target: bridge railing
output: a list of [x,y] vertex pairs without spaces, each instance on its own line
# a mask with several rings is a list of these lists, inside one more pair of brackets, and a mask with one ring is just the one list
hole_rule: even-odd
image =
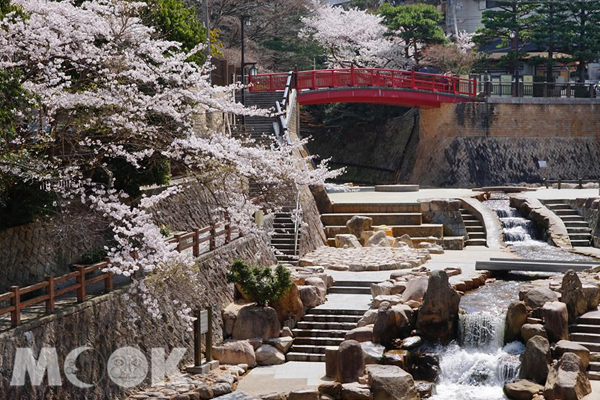
[[[303,71],[296,72],[296,90],[351,87],[384,87],[431,91],[458,95],[477,96],[477,79],[471,79],[410,71],[370,68],[348,68],[346,69],[338,69]],[[274,73],[257,75],[250,78],[251,86],[249,91],[276,91],[285,89],[288,73]]]

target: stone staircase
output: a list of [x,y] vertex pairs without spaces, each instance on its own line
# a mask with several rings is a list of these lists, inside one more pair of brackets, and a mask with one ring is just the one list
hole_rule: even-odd
[[[569,339],[589,349],[592,354],[591,360],[600,359],[600,311],[593,311],[585,314],[578,318],[576,323],[569,326]],[[600,361],[590,361],[590,364],[588,374],[590,380],[600,380]]]
[[[295,338],[292,346],[286,357],[286,361],[302,361],[325,362],[325,349],[329,346],[339,346],[343,341],[347,332],[354,328],[367,310],[341,309],[332,309],[317,307],[309,310],[293,331]],[[370,282],[360,281],[336,281],[328,291],[329,294],[347,294],[370,295]]]
[[[268,144],[275,138],[273,124],[276,120],[272,117],[256,116],[244,116],[245,128],[241,125],[242,118],[238,116],[238,129],[259,143]],[[282,92],[248,92],[246,89],[244,102],[246,106],[255,106],[264,109],[275,109],[275,101],[281,101],[283,96]],[[236,101],[241,102],[241,96],[238,92],[236,95]]]
[[[273,228],[274,228],[274,232],[271,238],[271,245],[277,250],[276,255],[278,262],[282,263],[286,263],[294,265],[298,264],[299,256],[294,252],[295,242],[294,222],[291,217],[291,213],[286,211],[275,213]],[[300,232],[298,232],[298,244],[300,239]]]
[[483,222],[479,220],[477,216],[473,214],[468,210],[461,207],[460,212],[468,234],[468,238],[465,242],[465,245],[478,246],[487,246],[486,233],[483,224]]
[[545,206],[555,213],[565,224],[571,243],[573,247],[586,247],[592,245],[592,237],[591,230],[585,219],[564,200],[545,200],[544,202]]
[[355,215],[361,215],[373,218],[373,226],[384,225],[392,228],[394,237],[398,237],[407,234],[410,236],[415,244],[425,241],[432,242],[431,236],[437,239],[443,239],[443,224],[422,224],[422,218],[421,207],[420,203],[416,203],[372,204],[334,204],[332,213],[322,214],[321,219],[325,228],[325,232],[329,246],[335,246],[335,236],[338,234],[345,234],[349,232],[346,226],[346,222]]

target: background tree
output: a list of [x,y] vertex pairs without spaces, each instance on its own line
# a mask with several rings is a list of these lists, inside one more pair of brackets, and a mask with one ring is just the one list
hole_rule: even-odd
[[380,8],[380,15],[383,16],[385,23],[393,35],[402,39],[406,43],[405,54],[405,58],[413,58],[417,66],[422,59],[421,54],[423,48],[429,45],[446,43],[446,38],[443,31],[440,26],[444,16],[437,10],[435,6],[427,4],[413,4],[393,6],[388,3],[384,3]]
[[470,50],[466,52],[462,52],[456,44],[449,44],[447,45],[438,45],[428,46],[423,52],[422,65],[434,67],[442,71],[451,71],[454,75],[467,73],[471,70],[474,64],[478,61],[479,57],[474,51]]
[[588,63],[596,61],[600,56],[600,1],[576,0],[568,0],[563,3],[567,10],[567,17],[560,25],[565,27],[568,52],[578,62],[577,71],[578,81],[581,83],[585,82],[585,70]]

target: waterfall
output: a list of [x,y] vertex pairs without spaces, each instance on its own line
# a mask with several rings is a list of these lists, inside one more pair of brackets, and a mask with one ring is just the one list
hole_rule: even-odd
[[459,328],[460,342],[464,347],[472,349],[487,349],[491,347],[495,349],[501,347],[503,343],[504,327],[505,323],[503,318],[488,312],[475,312],[460,315]]

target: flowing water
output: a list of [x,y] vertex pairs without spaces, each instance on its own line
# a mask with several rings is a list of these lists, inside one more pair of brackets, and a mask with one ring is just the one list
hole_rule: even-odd
[[524,351],[524,345],[517,341],[503,346],[505,315],[508,304],[518,297],[518,282],[499,281],[489,284],[474,292],[466,294],[461,300],[461,310],[466,312],[460,316],[459,343],[453,343],[448,346],[437,349],[440,356],[441,377],[432,400],[506,400],[502,390],[504,383],[512,380],[518,376],[521,355]]
[[488,200],[483,202],[487,207],[495,211],[503,225],[505,242],[520,258],[533,260],[537,259],[569,261],[591,261],[591,258],[566,251],[550,245],[541,239],[537,233],[533,222],[527,219],[522,217],[518,210],[510,206],[510,201],[508,196],[503,193],[493,192],[492,197]]

